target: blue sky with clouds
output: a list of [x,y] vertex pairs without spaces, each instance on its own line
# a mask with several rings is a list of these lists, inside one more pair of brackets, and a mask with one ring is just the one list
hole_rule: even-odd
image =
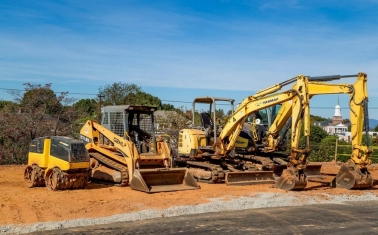
[[[378,1],[297,1],[293,0],[269,1],[226,0],[198,1],[149,1],[143,0],[108,1],[94,0],[90,1],[58,0],[52,1],[0,0],[0,88],[24,89],[23,83],[28,82],[38,84],[52,83],[52,88],[56,91],[96,94],[101,86],[115,82],[134,83],[142,87],[147,92],[166,100],[191,102],[195,96],[211,96],[230,97],[239,101],[257,91],[300,74],[312,75],[353,74],[363,71],[369,75],[370,117],[378,119],[378,84],[375,79],[378,75]],[[313,98],[312,114],[331,118],[337,99],[337,95]],[[343,116],[347,117],[348,95],[340,95]],[[12,100],[7,92],[0,89],[0,99]],[[77,98],[95,98],[90,96],[72,94]],[[190,105],[186,103],[171,103],[177,106]],[[353,78],[344,81],[353,84]]]

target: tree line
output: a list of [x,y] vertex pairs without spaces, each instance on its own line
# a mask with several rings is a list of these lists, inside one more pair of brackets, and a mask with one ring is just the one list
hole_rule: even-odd
[[[68,92],[56,93],[52,90],[52,84],[38,85],[27,83],[25,84],[25,91],[17,91],[13,90],[9,92],[15,100],[11,101],[0,100],[0,164],[23,164],[27,163],[27,156],[29,144],[35,137],[58,135],[78,138],[80,129],[85,121],[89,119],[98,120],[100,116],[100,101],[102,106],[113,105],[147,105],[156,106],[158,110],[173,111],[168,113],[165,118],[157,118],[161,123],[159,130],[171,136],[171,140],[174,147],[180,129],[187,128],[191,125],[190,119],[183,108],[176,108],[172,105],[163,103],[159,98],[143,91],[141,87],[134,84],[122,83],[113,83],[99,88],[99,96],[93,99],[82,99],[78,100],[70,97]],[[315,146],[310,156],[310,160],[320,161],[327,160],[334,151],[336,136],[330,135],[319,126],[311,125],[310,145]],[[216,116],[224,126],[232,112],[226,113],[220,108],[215,111]],[[318,121],[329,121],[328,119],[318,116],[311,115],[311,123]],[[370,138],[370,145],[374,145],[378,146],[378,138]],[[196,123],[199,124],[199,111],[194,112]],[[347,124],[351,122],[347,119],[343,119],[343,123]],[[304,145],[305,141],[302,137],[300,145]],[[349,144],[341,141],[340,144]]]
[[100,108],[99,104],[101,96],[101,105],[122,105],[126,104],[135,105],[148,105],[155,106],[160,110],[175,110],[174,106],[170,104],[165,104],[157,97],[143,91],[141,87],[134,84],[122,83],[114,83],[99,88],[99,96],[94,99],[81,99],[79,100],[69,97],[69,92],[55,93],[52,88],[52,84],[38,85],[26,83],[24,91],[13,90],[9,92],[13,99],[13,101],[0,100],[0,164],[23,164],[27,163],[27,155],[30,141],[36,137],[58,135],[78,138],[79,132],[82,125],[88,119],[98,119],[100,116]]

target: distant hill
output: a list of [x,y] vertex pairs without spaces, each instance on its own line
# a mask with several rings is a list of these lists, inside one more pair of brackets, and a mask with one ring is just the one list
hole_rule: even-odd
[[369,117],[369,127],[370,129],[374,129],[378,124],[378,120],[376,119],[370,119]]

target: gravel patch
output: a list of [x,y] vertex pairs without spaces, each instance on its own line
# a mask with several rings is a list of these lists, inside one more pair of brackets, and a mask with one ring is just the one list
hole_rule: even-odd
[[176,206],[165,209],[150,209],[137,212],[113,215],[113,216],[90,219],[87,218],[54,222],[41,222],[32,224],[20,225],[14,225],[0,226],[0,234],[19,234],[39,231],[52,230],[82,226],[86,226],[139,220],[195,214],[212,212],[227,211],[272,207],[297,206],[328,203],[335,204],[341,204],[345,202],[378,200],[378,197],[372,193],[365,193],[361,195],[330,195],[326,194],[308,195],[303,195],[293,192],[288,192],[284,194],[278,193],[258,193],[247,197],[227,198],[219,198],[211,199],[209,203],[201,204],[193,206]]

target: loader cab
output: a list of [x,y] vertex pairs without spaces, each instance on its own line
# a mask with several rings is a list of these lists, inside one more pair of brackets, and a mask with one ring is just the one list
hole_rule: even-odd
[[117,106],[106,106],[101,109],[102,113],[102,120],[101,125],[108,129],[119,136],[126,138],[124,139],[132,140],[136,145],[140,153],[145,153],[150,151],[150,142],[155,143],[155,138],[154,134],[155,130],[154,125],[155,125],[154,114],[157,108],[153,106],[125,105],[121,105]]

